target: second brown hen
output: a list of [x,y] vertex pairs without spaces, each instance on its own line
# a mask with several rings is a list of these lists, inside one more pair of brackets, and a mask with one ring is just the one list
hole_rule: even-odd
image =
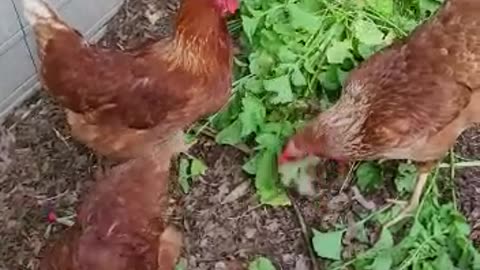
[[346,82],[343,94],[337,104],[327,111],[321,114],[300,131],[288,142],[280,159],[280,163],[300,158],[311,154],[340,161],[386,159],[412,159],[420,164],[420,175],[413,196],[401,215],[386,226],[394,224],[416,208],[429,173],[434,164],[443,157],[455,143],[458,136],[466,129],[480,121],[480,0],[447,0],[436,15],[419,27],[406,39],[395,43],[374,55],[352,72]]
[[170,160],[175,153],[185,150],[182,136],[177,136],[159,149],[155,153],[131,160],[107,171],[106,175],[98,175],[97,182],[93,188],[83,200],[79,208],[76,224],[66,231],[57,242],[47,249],[41,262],[40,270],[173,270],[182,245],[182,234],[172,226],[167,226],[163,216],[167,207]]

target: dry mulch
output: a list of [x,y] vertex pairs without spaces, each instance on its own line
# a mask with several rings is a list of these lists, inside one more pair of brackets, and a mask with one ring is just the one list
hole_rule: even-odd
[[[97,168],[97,162],[93,154],[70,138],[62,110],[43,92],[31,98],[10,115],[4,124],[13,134],[17,142],[12,145],[8,156],[0,154],[0,230],[0,270],[15,269],[36,269],[43,246],[66,228],[61,225],[49,225],[45,216],[49,209],[54,209],[61,216],[72,215],[80,198],[92,183],[91,177]],[[193,182],[191,193],[183,195],[174,187],[172,220],[183,227],[186,235],[183,257],[188,263],[188,269],[227,269],[231,270],[242,269],[254,256],[263,255],[269,257],[281,269],[310,270],[309,254],[296,213],[293,208],[272,208],[259,205],[251,179],[240,169],[246,158],[239,150],[228,147],[219,146],[207,138],[200,138],[199,143],[191,150],[191,154],[205,161],[209,168],[205,175]],[[127,0],[124,6],[109,24],[107,33],[99,43],[106,46],[124,49],[136,47],[146,40],[161,38],[171,33],[172,25],[171,18],[178,6],[178,1],[140,0]],[[322,182],[317,196],[312,199],[296,197],[295,202],[301,212],[306,224],[312,227],[328,229],[340,222],[347,223],[365,211],[352,197],[352,190],[339,193],[342,182]],[[471,168],[460,171],[457,177],[462,208],[475,228],[480,227],[480,168]],[[457,150],[463,157],[480,158],[480,138],[478,130],[472,129],[463,136]],[[361,246],[350,244],[345,251],[345,257]],[[480,229],[476,229],[472,235],[474,239],[480,240]],[[385,194],[380,194],[375,200],[381,203]],[[0,138],[0,151],[3,142]]]

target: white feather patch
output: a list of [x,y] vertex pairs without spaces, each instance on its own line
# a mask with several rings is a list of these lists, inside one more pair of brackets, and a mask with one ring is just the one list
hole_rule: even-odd
[[24,14],[26,18],[32,25],[35,24],[40,20],[47,20],[53,17],[52,13],[45,2],[41,0],[25,0],[23,1],[24,9]]

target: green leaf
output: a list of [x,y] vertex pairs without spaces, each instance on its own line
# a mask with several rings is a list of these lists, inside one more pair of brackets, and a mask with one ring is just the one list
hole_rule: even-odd
[[253,78],[248,80],[247,80],[244,85],[244,88],[252,93],[258,94],[263,92],[264,91],[263,84],[261,81],[255,78]]
[[394,4],[393,0],[367,0],[368,4],[376,10],[383,14],[384,15],[389,16],[393,16]]
[[446,251],[443,251],[437,258],[433,263],[433,264],[436,269],[447,270],[453,270],[457,269],[454,265],[450,257]]
[[193,144],[197,139],[197,138],[194,134],[190,134],[188,133],[184,135],[184,140],[185,144]]
[[419,0],[419,6],[422,16],[428,16],[430,12],[430,14],[435,12],[438,8],[440,4],[439,1],[433,0]]
[[189,192],[190,188],[190,186],[188,170],[190,166],[190,160],[183,158],[181,159],[180,160],[179,169],[179,173],[178,180],[183,192],[186,194]]
[[385,252],[380,252],[380,253],[376,255],[373,263],[369,268],[369,269],[374,270],[390,270],[393,264],[393,258],[391,252],[383,251]]
[[257,172],[255,180],[255,185],[262,204],[267,204],[275,206],[289,205],[290,201],[284,190],[279,186],[278,179],[278,174],[276,168],[276,160],[277,154],[273,151],[266,150],[261,153],[258,160],[257,165]]
[[341,85],[338,79],[338,73],[337,75],[338,67],[334,65],[332,65],[328,67],[326,71],[321,73],[319,77],[320,82],[325,89],[331,91],[336,91],[340,89]]
[[187,270],[187,263],[186,259],[182,258],[182,260],[181,258],[177,264],[176,263],[175,270]]
[[356,171],[357,183],[358,187],[363,191],[370,191],[378,187],[383,180],[382,170],[380,166],[373,162],[365,162],[360,165]]
[[417,170],[416,165],[403,163],[399,165],[396,177],[395,176],[395,181],[396,187],[398,192],[403,193],[408,192],[412,192],[414,189],[416,183],[417,175]]
[[314,235],[312,240],[314,249],[318,256],[324,258],[335,260],[341,260],[342,244],[342,239],[344,231],[342,230],[324,233],[320,232],[316,230],[312,230]]
[[355,37],[361,42],[367,45],[378,45],[383,44],[384,39],[384,35],[373,22],[361,19],[356,21],[355,21],[353,25]]
[[393,237],[390,231],[390,230],[384,228],[382,231],[378,241],[375,244],[373,248],[373,250],[377,251],[381,251],[386,250],[392,248],[394,244]]
[[358,52],[362,57],[363,59],[367,59],[371,56],[376,52],[376,50],[375,46],[365,44],[361,42],[358,45]]
[[262,51],[252,53],[249,57],[250,64],[248,69],[252,72],[251,73],[261,77],[269,73],[271,68],[275,62],[274,58],[266,52]]
[[347,41],[333,41],[331,45],[327,50],[326,53],[328,62],[332,64],[341,64],[345,61],[344,60],[353,57],[350,51],[351,47],[352,49],[351,42],[346,40]]
[[284,75],[273,79],[267,80],[264,81],[264,86],[267,91],[276,93],[278,95],[270,100],[273,104],[278,104],[292,102],[294,98],[293,95],[290,82],[288,75]]
[[257,169],[257,164],[259,157],[259,155],[257,154],[248,160],[242,167],[243,170],[249,174],[254,175],[256,174]]
[[246,35],[250,42],[251,43],[253,43],[253,36],[255,33],[259,22],[259,18],[253,18],[245,16],[241,16],[242,20],[243,29]]
[[306,79],[303,74],[297,66],[296,68],[294,68],[292,73],[291,76],[292,84],[299,87],[307,85],[307,83]]
[[239,118],[242,123],[242,131],[241,133],[242,137],[246,136],[257,131],[260,125],[264,123],[266,115],[266,109],[262,103],[259,99],[251,95],[246,95],[241,102],[243,106],[242,111],[239,116]]
[[242,124],[240,120],[236,120],[229,126],[216,135],[216,142],[220,144],[228,144],[232,145],[236,144],[240,142],[242,138],[241,133],[242,135]]
[[258,257],[258,258],[251,262],[248,267],[248,270],[276,270],[275,266],[273,264],[268,258],[262,257]]
[[355,239],[362,243],[369,243],[368,234],[367,236],[367,231],[365,228],[365,227],[364,223],[357,223],[355,226],[356,232]]
[[294,53],[286,46],[282,46],[279,51],[278,54],[278,56],[281,62],[284,63],[292,63],[296,61],[298,57],[295,53]]
[[203,175],[204,175],[208,168],[204,163],[204,162],[200,160],[195,158],[194,160],[193,158],[190,168],[190,172],[192,177]]
[[290,15],[291,22],[294,28],[299,29],[303,29],[311,33],[315,33],[316,31],[319,27],[320,22],[319,18],[308,12],[302,9],[297,5],[299,4],[290,4],[289,3],[288,8]]
[[274,134],[270,133],[262,133],[255,138],[256,142],[262,147],[272,151],[275,152],[279,151],[281,148],[282,142],[278,136]]

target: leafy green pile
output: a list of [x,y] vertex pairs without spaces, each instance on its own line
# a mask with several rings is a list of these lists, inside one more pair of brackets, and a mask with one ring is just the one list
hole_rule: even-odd
[[[441,203],[439,199],[440,195],[435,182],[431,182],[414,218],[412,227],[404,233],[405,237],[395,243],[393,233],[385,228],[373,247],[358,254],[352,259],[346,262],[341,260],[342,248],[342,238],[348,229],[344,229],[323,233],[315,231],[312,242],[315,250],[319,256],[333,261],[327,269],[332,270],[354,269],[362,270],[366,269],[377,270],[399,269],[440,270],[468,269],[475,270],[480,269],[480,254],[475,248],[469,238],[470,230],[465,218],[460,214],[453,203]],[[372,214],[355,224],[356,232],[357,230],[356,241],[367,242],[365,223],[383,223],[398,214],[399,207],[387,207]],[[438,177],[438,172],[433,177]]]
[[[240,30],[240,38],[245,48],[245,55],[236,58],[234,93],[228,107],[210,119],[210,123],[218,132],[216,139],[217,143],[234,145],[242,143],[252,147],[255,151],[244,166],[244,170],[255,177],[255,184],[261,203],[273,205],[286,205],[290,203],[281,183],[276,160],[284,141],[316,111],[329,108],[340,97],[342,85],[349,72],[362,61],[397,38],[403,37],[439,7],[440,0],[242,0],[241,17],[229,22],[230,30]],[[343,242],[345,236],[352,228],[340,224],[336,230],[324,232],[314,230],[313,247],[318,256],[328,260],[327,269],[334,270],[346,269],[371,270],[406,269],[432,270],[457,269],[480,269],[480,255],[469,239],[469,226],[457,209],[454,195],[448,199],[451,203],[444,203],[445,196],[441,195],[434,180],[430,184],[422,199],[411,228],[406,231],[383,230],[378,239],[370,239],[371,228],[376,228],[399,213],[401,206],[389,205],[375,212],[367,214],[353,226],[356,232],[355,240],[366,247],[349,257],[344,257]],[[382,166],[374,162],[363,162],[356,171],[357,185],[363,192],[373,191],[383,185],[384,173]],[[394,182],[399,195],[410,193],[414,186],[417,171],[411,164],[400,164]],[[308,160],[281,169],[283,183],[288,184],[299,178],[307,181],[295,183],[308,188],[311,179],[304,167],[316,161]],[[188,192],[188,178],[204,173],[205,167],[194,159],[183,163],[183,189]],[[260,257],[251,262],[248,269],[276,269],[267,258]],[[438,172],[432,178],[438,178]]]
[[311,116],[312,111],[325,109],[332,105],[339,97],[342,84],[350,70],[363,60],[398,37],[404,36],[416,26],[419,21],[438,7],[437,1],[433,0],[398,1],[388,0],[295,0],[242,0],[241,19],[229,23],[231,28],[242,28],[241,39],[246,48],[246,54],[236,59],[236,81],[234,85],[234,94],[228,108],[215,116],[212,120],[214,127],[220,131],[216,139],[218,143],[227,144],[247,143],[255,145],[255,154],[245,165],[244,169],[255,177],[257,192],[262,203],[274,205],[288,205],[289,201],[284,190],[279,184],[279,177],[276,166],[277,154],[286,139]]

